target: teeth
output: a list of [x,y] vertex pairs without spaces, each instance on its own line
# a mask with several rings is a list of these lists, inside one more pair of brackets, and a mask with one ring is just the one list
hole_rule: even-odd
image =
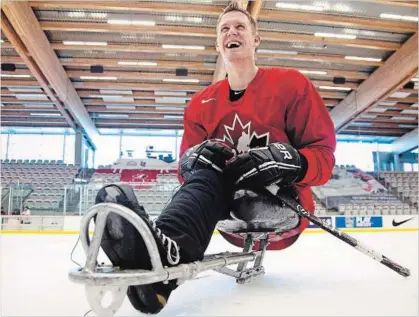
[[234,44],[238,46],[242,45],[238,42],[234,41],[233,42],[229,42],[227,45],[228,48],[232,48],[230,47]]

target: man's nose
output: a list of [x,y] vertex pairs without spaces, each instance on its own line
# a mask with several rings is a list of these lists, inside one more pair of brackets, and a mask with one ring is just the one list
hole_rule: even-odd
[[237,33],[237,29],[234,27],[230,27],[227,35],[236,35]]

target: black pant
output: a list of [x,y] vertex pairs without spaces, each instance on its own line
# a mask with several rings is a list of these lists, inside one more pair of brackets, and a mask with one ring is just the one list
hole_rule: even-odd
[[156,221],[156,226],[165,234],[177,242],[180,248],[181,262],[184,263],[201,260],[209,244],[217,222],[227,218],[229,214],[233,190],[231,185],[226,182],[220,173],[212,170],[197,170],[181,187],[173,197],[171,201],[158,217]]

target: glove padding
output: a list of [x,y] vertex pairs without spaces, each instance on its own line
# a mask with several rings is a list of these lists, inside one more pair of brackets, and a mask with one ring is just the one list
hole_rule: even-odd
[[235,157],[236,153],[230,146],[220,140],[213,139],[207,140],[195,146],[188,149],[183,155],[180,160],[180,174],[185,181],[198,169],[212,169],[222,173],[228,161]]
[[299,177],[301,169],[301,159],[298,151],[288,144],[276,142],[271,144],[266,147],[254,148],[250,149],[246,152],[239,155],[229,163],[225,170],[225,176],[239,188],[250,189],[265,187],[275,183],[279,185],[288,185],[294,183]]

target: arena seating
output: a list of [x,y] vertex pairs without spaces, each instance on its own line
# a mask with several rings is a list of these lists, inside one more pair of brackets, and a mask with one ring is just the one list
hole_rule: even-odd
[[50,160],[3,160],[2,164],[1,183],[3,188],[12,185],[31,185],[32,191],[26,199],[25,205],[34,210],[56,210],[62,201],[64,196],[64,187],[72,184],[79,168],[72,164],[63,164],[62,161]]
[[[60,161],[34,160],[3,160],[2,165],[1,184],[3,188],[15,184],[29,184],[33,190],[24,203],[33,211],[57,211],[63,200],[65,186],[70,186],[78,172],[78,166],[64,164]],[[329,210],[314,193],[316,215],[371,215],[375,214],[386,215],[418,214],[418,172],[380,172],[378,180],[388,188],[389,192],[382,192],[341,203],[337,209]],[[116,170],[108,167],[97,169],[93,174],[87,185],[87,195],[82,199],[87,199],[87,203],[83,204],[81,209],[85,210],[94,204],[94,200],[99,189],[106,184],[118,182],[128,183],[132,185],[138,201],[153,215],[159,214],[179,187],[176,170],[143,169],[124,169]],[[337,166],[338,169],[353,169],[353,166]]]
[[[358,170],[353,166],[341,166],[335,166],[334,177],[338,179],[345,179],[346,177],[350,180],[342,183],[352,187],[347,190],[353,191],[356,184],[354,180],[358,179],[360,185],[366,188],[364,195],[356,195],[352,196],[349,194],[338,198],[334,197],[336,206],[336,199],[343,201],[338,203],[338,207],[328,211],[320,198],[316,196],[316,192],[327,192],[324,190],[313,190],[315,200],[316,214],[321,215],[328,214],[339,215],[400,215],[417,214],[418,210],[417,206],[418,172],[381,172],[377,180],[383,184],[387,189],[380,187],[381,185],[372,179],[372,176]],[[342,185],[342,191],[345,191],[345,185]],[[321,198],[327,201],[326,197]],[[336,184],[332,185],[332,189]],[[369,194],[365,194],[369,190]]]
[[418,172],[402,172],[384,171],[380,173],[379,179],[385,184],[385,186],[389,189],[395,192],[404,200],[410,201],[413,204],[417,206],[418,202]]

